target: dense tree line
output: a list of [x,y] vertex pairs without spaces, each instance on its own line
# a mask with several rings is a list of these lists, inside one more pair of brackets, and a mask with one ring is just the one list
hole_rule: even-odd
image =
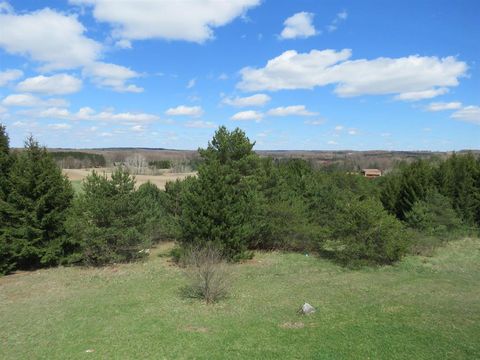
[[180,243],[184,247],[213,244],[222,249],[224,256],[233,261],[250,255],[249,250],[260,248],[275,248],[317,252],[327,254],[344,263],[390,263],[397,260],[407,251],[408,245],[402,223],[384,209],[380,201],[378,187],[372,182],[362,177],[331,170],[327,171],[314,170],[308,162],[300,160],[275,162],[270,159],[260,159],[253,150],[254,145],[239,128],[231,132],[221,126],[206,149],[199,149],[203,161],[196,178],[192,179],[183,193],[179,218],[180,228]]
[[281,161],[258,157],[253,150],[254,145],[239,128],[231,132],[221,126],[206,149],[199,149],[203,161],[196,178],[190,179],[183,190],[177,189],[180,244],[184,247],[213,244],[223,249],[224,256],[233,260],[249,256],[252,249],[284,249],[300,251],[313,251],[347,264],[388,264],[396,261],[413,248],[417,249],[426,241],[441,243],[444,239],[462,235],[468,230],[477,232],[480,225],[480,160],[470,154],[454,155],[445,160],[426,161],[422,160],[401,164],[385,177],[372,180],[337,169],[314,169],[308,162],[296,159]]
[[169,169],[172,167],[173,163],[171,160],[155,160],[153,161],[149,161],[148,164],[151,167],[157,169]]
[[89,168],[106,167],[106,161],[104,156],[100,154],[95,154],[83,152],[73,151],[56,151],[51,153],[52,157],[61,168],[68,169]]
[[480,159],[476,159],[472,154],[458,155],[454,154],[443,162],[428,162],[420,160],[410,164],[402,164],[390,174],[382,179],[381,201],[388,211],[403,220],[407,219],[412,211],[421,203],[431,206],[441,206],[446,211],[454,210],[456,214],[466,225],[475,226],[480,225]]
[[253,150],[254,145],[240,129],[230,131],[221,126],[205,149],[199,149],[198,176],[168,183],[164,192],[149,182],[135,189],[135,178],[125,169],[119,167],[110,178],[93,172],[83,183],[83,192],[75,196],[69,181],[62,174],[51,155],[32,138],[27,139],[24,151],[13,154],[9,151],[8,137],[2,125],[0,132],[0,273],[59,264],[101,265],[135,260],[144,257],[153,243],[165,239],[176,240],[179,245],[175,253],[179,256],[193,248],[215,248],[229,261],[250,257],[254,249],[278,249],[316,253],[350,265],[393,263],[420,244],[445,239],[447,234],[459,234],[466,229],[478,229],[480,222],[480,160],[469,154],[451,156],[447,160],[427,161],[421,160],[408,164],[401,164],[383,178],[369,179],[337,169],[314,169],[309,162],[297,159],[282,161],[259,157]]

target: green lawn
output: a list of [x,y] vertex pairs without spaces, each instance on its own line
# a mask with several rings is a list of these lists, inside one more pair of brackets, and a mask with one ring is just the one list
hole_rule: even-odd
[[[232,266],[233,277],[230,297],[215,305],[206,305],[196,300],[182,298],[180,289],[186,283],[182,271],[170,263],[167,256],[157,256],[166,252],[169,246],[165,245],[153,251],[148,262],[121,265],[99,269],[61,268],[22,273],[0,278],[0,359],[11,359],[281,359],[480,359],[480,239],[466,239],[451,243],[430,258],[409,257],[396,266],[373,269],[347,270],[326,260],[300,254],[258,253],[251,262]],[[299,316],[296,311],[306,300],[319,310],[311,316]]]

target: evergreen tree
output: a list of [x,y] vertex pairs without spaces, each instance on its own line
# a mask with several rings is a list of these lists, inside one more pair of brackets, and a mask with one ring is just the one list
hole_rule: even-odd
[[0,123],[0,195],[3,198],[8,191],[7,182],[8,184],[8,175],[11,163],[11,159],[9,149],[9,138],[6,132],[6,128]]
[[12,270],[15,264],[13,256],[13,252],[9,241],[7,241],[6,232],[7,228],[9,225],[9,220],[12,209],[7,200],[7,196],[10,190],[9,181],[9,175],[12,159],[9,150],[9,139],[4,126],[0,123],[0,274],[4,274]]
[[256,248],[269,249],[284,249],[304,251],[310,247],[313,226],[308,223],[307,209],[304,196],[306,187],[314,171],[306,161],[296,159],[279,162],[275,162],[268,158],[262,158],[257,176],[262,196],[260,197],[261,217],[257,225],[261,233],[252,245]]
[[260,217],[260,198],[261,194],[258,190],[258,182],[256,176],[259,166],[259,158],[253,151],[254,144],[249,141],[244,132],[239,129],[230,132],[224,127],[220,127],[206,149],[199,150],[201,156],[204,161],[199,168],[197,179],[190,185],[190,191],[184,193],[183,205],[181,218],[182,242],[183,246],[213,244],[221,249],[224,256],[230,259],[237,259],[244,256],[249,245],[253,243],[258,236],[260,230],[258,224]]
[[440,194],[435,190],[428,193],[425,200],[416,202],[410,211],[406,214],[405,223],[410,227],[432,236],[441,236],[453,233],[462,227],[462,221],[458,215],[451,206],[450,199]]
[[380,180],[380,189],[381,187],[380,195],[380,199],[385,209],[391,214],[399,217],[397,210],[399,198],[401,182],[402,178],[400,172],[394,172],[382,177]]
[[178,238],[178,220],[173,216],[175,215],[169,213],[169,197],[166,192],[161,190],[155,185],[149,182],[148,182],[141,185],[135,193],[138,211],[143,213],[144,220],[142,221],[144,229],[142,230],[152,241],[157,242],[163,240],[174,240]]
[[466,223],[471,225],[475,224],[480,225],[480,160],[476,160],[472,154],[460,155],[454,154],[439,166],[436,176],[439,192],[450,199],[454,208]]
[[430,190],[434,189],[435,185],[433,174],[433,170],[430,164],[423,160],[418,160],[403,169],[398,196],[398,200],[396,204],[396,214],[401,220],[405,219],[406,214],[411,210],[414,204],[418,201],[424,200]]
[[[97,266],[111,263],[128,261],[138,259],[146,255],[145,249],[151,246],[150,220],[146,215],[150,206],[145,203],[145,193],[156,193],[151,186],[144,187],[140,197],[135,192],[135,178],[126,171],[120,168],[112,174],[111,179],[93,172],[83,182],[83,193],[76,199],[68,222],[69,244],[73,254],[67,259],[72,263],[80,263]],[[149,216],[156,215],[149,212]]]
[[367,199],[362,201],[353,198],[350,202],[344,203],[336,214],[336,224],[331,233],[332,240],[330,245],[333,249],[334,256],[343,263],[351,265],[364,264],[388,264],[397,261],[406,254],[409,247],[409,242],[404,231],[402,223],[384,210],[380,201],[375,199]]
[[64,224],[67,212],[73,198],[73,191],[70,181],[65,177],[45,148],[40,147],[33,137],[29,137],[25,144],[25,148],[15,159],[9,172],[10,189],[7,200],[11,210],[7,226],[3,235],[7,243],[9,243],[18,268],[34,268],[39,266],[56,264],[64,254],[65,228]]

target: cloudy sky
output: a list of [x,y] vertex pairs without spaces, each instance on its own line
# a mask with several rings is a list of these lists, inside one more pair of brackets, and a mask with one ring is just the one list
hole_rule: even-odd
[[205,145],[219,125],[243,128],[260,149],[348,149],[455,150],[480,147],[480,0],[448,0],[389,1],[385,0],[124,0],[0,1],[0,121],[7,126],[13,146],[20,146],[30,132],[48,147],[97,147],[130,146],[194,149]]

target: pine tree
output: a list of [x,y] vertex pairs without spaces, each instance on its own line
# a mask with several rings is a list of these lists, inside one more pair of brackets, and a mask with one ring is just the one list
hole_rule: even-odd
[[68,261],[82,263],[97,266],[111,263],[131,261],[142,257],[146,255],[145,249],[150,248],[149,220],[146,216],[145,208],[139,208],[140,204],[146,205],[136,193],[135,188],[135,178],[126,171],[120,168],[112,174],[111,179],[93,172],[86,179],[83,184],[83,192],[75,201],[68,223],[68,228],[70,247],[74,250]]
[[401,178],[401,174],[397,173],[393,173],[385,176],[381,178],[380,184],[381,188],[380,199],[384,207],[389,213],[398,217],[400,215],[397,213],[400,189]]
[[259,204],[261,195],[258,189],[258,182],[255,175],[258,171],[259,163],[258,157],[253,151],[254,144],[249,141],[244,132],[239,129],[230,132],[224,127],[220,127],[206,149],[198,150],[204,162],[199,168],[197,179],[190,185],[190,191],[184,193],[183,206],[181,218],[182,242],[183,246],[213,244],[221,249],[224,256],[230,259],[237,259],[245,255],[248,247],[254,241],[259,231],[258,223],[260,216],[260,208]]
[[475,224],[480,225],[480,160],[476,160],[472,154],[460,155],[453,154],[449,159],[442,163],[437,172],[437,180],[440,193],[448,197],[451,201],[454,208],[463,219],[467,223],[471,225]]
[[65,238],[65,221],[67,212],[73,198],[73,190],[70,182],[61,172],[45,148],[40,147],[37,141],[30,136],[25,143],[25,149],[17,156],[11,167],[9,178],[11,186],[7,199],[12,211],[7,228],[4,234],[6,241],[10,242],[18,268],[34,268],[39,266],[56,264],[64,254],[63,242]]
[[9,139],[4,126],[0,123],[0,274],[4,274],[12,270],[15,264],[12,251],[11,245],[6,236],[7,227],[9,226],[9,220],[12,209],[7,200],[7,196],[10,190],[9,179],[9,174],[12,161],[12,158],[9,152]]
[[[6,132],[6,128],[0,123],[0,201],[5,200],[5,197],[8,192],[8,176],[10,169],[12,159],[9,152],[9,138]],[[1,216],[0,219],[1,222]]]
[[415,202],[424,200],[426,198],[428,191],[435,187],[433,172],[430,164],[422,160],[418,160],[403,169],[402,173],[402,177],[400,181],[399,195],[396,207],[396,213],[399,218],[403,220],[408,212],[411,210]]

